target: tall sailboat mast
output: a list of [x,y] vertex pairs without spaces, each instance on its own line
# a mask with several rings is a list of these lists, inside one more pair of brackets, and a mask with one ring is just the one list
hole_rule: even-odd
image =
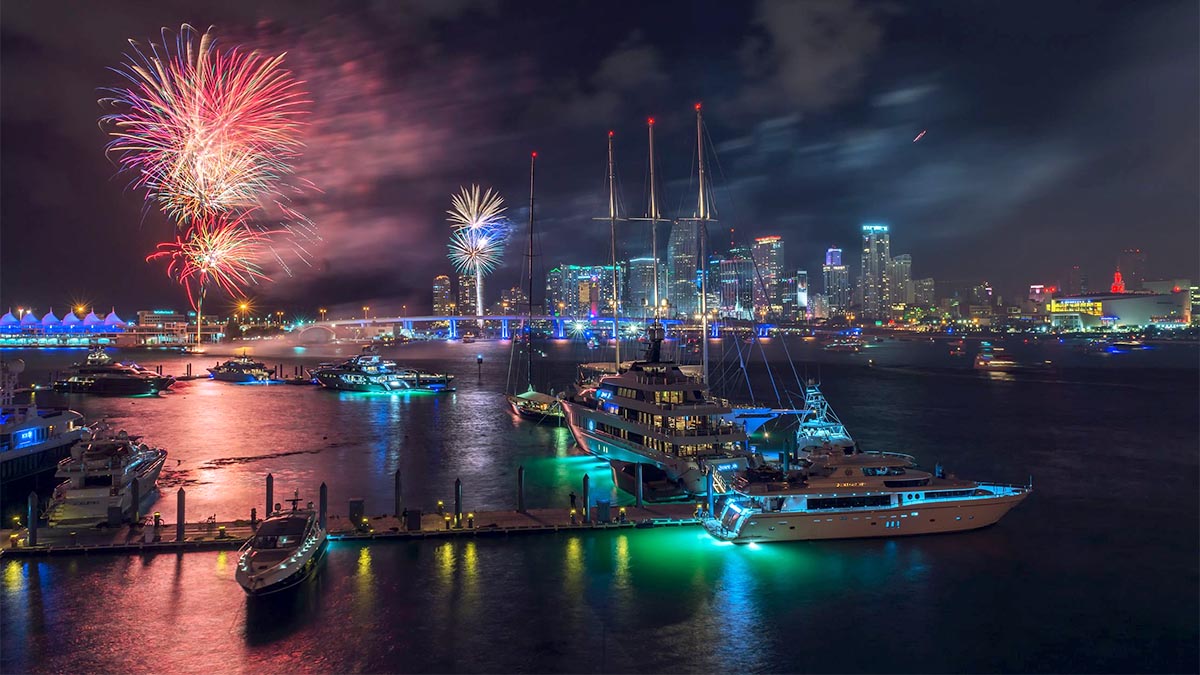
[[706,174],[701,103],[695,104],[699,180],[698,213],[700,263],[701,277],[701,296],[700,301],[702,333],[701,337],[703,382],[707,387],[709,380],[708,312],[707,305],[707,224],[710,216],[706,192]]
[[615,183],[615,169],[613,139],[614,131],[608,131],[608,166],[609,200],[610,242],[612,271],[613,325],[613,331],[615,343],[615,354],[616,372],[620,373],[620,339],[618,318],[619,314],[619,288],[617,268],[615,227],[617,218],[617,201]]
[[533,286],[534,266],[534,194],[535,164],[537,155],[536,151],[531,153],[530,172],[529,219],[528,266],[528,289],[526,327],[527,381],[529,390],[533,389],[532,376],[532,335]]
[[657,321],[659,315],[659,256],[657,242],[657,232],[660,215],[657,201],[655,175],[654,136],[654,118],[650,117],[648,121],[649,151],[649,185],[650,191],[648,216],[651,223],[653,267],[653,290],[654,316]]

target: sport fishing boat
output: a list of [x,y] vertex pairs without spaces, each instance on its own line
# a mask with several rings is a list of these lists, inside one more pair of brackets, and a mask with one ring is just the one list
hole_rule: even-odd
[[274,373],[274,369],[267,367],[264,363],[256,361],[243,354],[243,355],[226,361],[213,367],[207,368],[213,379],[222,381],[238,383],[267,382]]
[[660,324],[648,327],[649,347],[647,360],[634,362],[626,372],[602,378],[598,386],[562,403],[571,432],[582,449],[600,458],[630,463],[646,463],[660,469],[668,480],[676,485],[676,496],[705,493],[708,467],[729,475],[758,463],[748,448],[748,438],[744,428],[721,418],[734,412],[727,403],[711,397],[706,387],[685,375],[676,363],[660,361],[660,351],[664,331]]
[[168,375],[160,375],[136,364],[117,363],[101,347],[89,353],[84,363],[73,365],[66,378],[55,381],[53,387],[55,391],[71,393],[84,393],[100,395],[152,395],[168,389],[175,384],[174,378]]
[[843,450],[854,447],[855,443],[838,417],[833,411],[817,384],[810,381],[805,388],[805,410],[796,433],[796,446],[799,458],[825,447]]
[[302,582],[314,573],[326,549],[327,533],[311,501],[304,509],[299,508],[298,491],[290,501],[291,511],[276,510],[259,525],[254,536],[241,548],[235,578],[249,596],[264,595],[288,589]]
[[165,450],[148,446],[123,430],[114,435],[85,433],[80,443],[71,449],[71,456],[60,461],[55,476],[65,480],[56,487],[47,514],[50,527],[88,527],[104,523],[119,524],[127,514],[138,509],[143,501],[153,493],[167,454]]
[[775,467],[755,467],[739,474],[716,516],[703,519],[703,525],[713,538],[740,543],[852,538],[942,533],[978,529],[995,523],[1033,491],[1031,485],[1018,486],[978,482],[943,476],[940,468],[933,474],[915,469],[914,457],[898,453],[845,451],[827,448],[809,457],[799,469],[785,472]]

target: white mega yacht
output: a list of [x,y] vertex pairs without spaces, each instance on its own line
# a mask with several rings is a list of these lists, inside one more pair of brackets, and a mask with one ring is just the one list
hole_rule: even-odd
[[55,462],[65,456],[70,446],[79,440],[84,430],[83,415],[73,410],[57,408],[42,408],[33,402],[16,404],[17,377],[24,369],[24,361],[18,359],[0,362],[0,484],[35,474],[53,467]]
[[739,543],[874,537],[955,532],[991,526],[1032,492],[1031,486],[1012,486],[943,477],[940,468],[933,474],[915,469],[915,459],[908,455],[884,452],[864,452],[827,446],[810,455],[801,468],[785,472],[773,467],[759,467],[739,474],[717,515],[702,522],[713,538]]
[[71,456],[60,462],[55,477],[66,479],[56,487],[48,511],[48,519],[50,527],[87,527],[120,520],[138,505],[134,503],[135,493],[140,502],[154,491],[167,454],[165,450],[151,447],[139,442],[139,438],[121,431],[114,435],[95,437],[89,432],[84,433],[82,441],[71,449]]

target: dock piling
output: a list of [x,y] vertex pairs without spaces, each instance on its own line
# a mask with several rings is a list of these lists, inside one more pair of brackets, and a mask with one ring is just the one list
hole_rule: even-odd
[[636,488],[636,507],[640,509],[644,507],[643,498],[643,465],[639,462],[636,466],[635,476]]
[[518,468],[517,477],[517,511],[520,513],[526,513],[525,500],[525,469],[523,465]]
[[790,471],[790,450],[785,449],[780,452],[780,460],[782,464],[784,472]]
[[461,528],[462,524],[462,482],[460,478],[456,478],[455,483],[454,525],[457,528]]
[[590,483],[590,476],[585,474],[583,478],[582,487],[583,513],[583,522],[586,524],[591,524]]
[[186,376],[190,378],[192,375],[192,364],[187,362],[186,367]]
[[326,484],[324,482],[320,485],[319,492],[319,522],[322,529],[327,530],[326,521],[327,523],[327,505],[328,497]]
[[185,539],[185,525],[186,521],[185,514],[185,493],[184,488],[180,487],[177,492],[177,503],[176,542],[183,542]]
[[273,489],[274,485],[273,474],[268,473],[266,480],[266,515],[268,518],[273,511],[272,507],[274,503],[273,498]]
[[27,545],[32,546],[37,546],[38,512],[38,497],[35,491],[31,491],[28,496],[27,501],[27,522],[28,530]]
[[394,473],[394,514],[397,519],[399,519],[403,511],[401,473],[398,468]]

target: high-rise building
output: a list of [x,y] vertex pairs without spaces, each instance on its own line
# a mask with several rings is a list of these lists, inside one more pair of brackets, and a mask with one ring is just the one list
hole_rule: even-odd
[[682,221],[674,224],[671,229],[667,250],[668,290],[666,296],[670,305],[670,313],[675,315],[682,314],[691,316],[697,312],[699,307],[697,276],[699,257],[699,235],[698,224],[694,221]]
[[813,319],[828,319],[830,316],[828,300],[828,296],[821,294],[815,294],[810,297],[810,305],[808,311],[808,316]]
[[885,224],[863,224],[862,229],[861,279],[863,296],[862,305],[862,317],[868,319],[887,319],[890,314],[890,272],[889,268],[891,263],[889,226]]
[[1145,280],[1146,255],[1141,249],[1135,248],[1122,250],[1118,258],[1118,268],[1121,273],[1126,292],[1131,292],[1143,290],[1143,284]]
[[476,297],[476,277],[472,275],[459,274],[457,278],[457,299],[456,314],[462,316],[472,316],[476,315],[477,308]]
[[449,275],[437,275],[433,281],[433,314],[439,316],[448,316],[454,313],[455,304],[453,291]]
[[654,304],[654,279],[656,266],[658,271],[658,286],[660,299],[667,297],[666,272],[666,264],[655,265],[655,259],[651,257],[630,259],[628,263],[628,287],[626,293],[626,302],[627,312],[636,315],[641,315],[644,311],[651,312]]
[[902,254],[891,258],[890,281],[891,287],[890,292],[892,304],[900,303],[913,304],[912,263],[911,254]]
[[754,306],[756,314],[761,317],[781,314],[782,308],[778,285],[783,276],[784,256],[784,243],[781,236],[774,235],[756,238],[751,252],[759,281],[755,285]]
[[753,318],[754,302],[754,262],[747,256],[738,255],[735,248],[728,259],[720,260],[718,267],[719,305],[721,317],[748,320]]
[[1066,295],[1072,296],[1085,294],[1089,292],[1088,276],[1081,269],[1080,265],[1074,265],[1069,269],[1066,282],[1063,284]]
[[780,319],[792,321],[805,319],[810,317],[810,299],[808,275],[807,270],[797,270],[779,281],[780,298],[782,309]]
[[933,278],[923,278],[913,282],[913,304],[920,307],[927,308],[931,308],[936,305],[935,282]]
[[515,286],[502,292],[498,309],[502,315],[512,315],[525,312],[528,308],[528,300],[526,290],[519,286]]
[[[830,249],[826,256],[826,264],[822,266],[823,286],[824,294],[827,299],[827,310],[832,315],[846,312],[850,307],[852,299],[852,291],[848,266],[841,264],[841,249]],[[837,255],[830,255],[835,251]]]
[[[546,287],[546,299],[548,311],[556,315],[569,316],[612,316],[614,301],[612,289],[612,266],[584,266],[563,264],[555,267],[547,274]],[[620,264],[617,268],[617,289],[624,287],[625,271]]]

